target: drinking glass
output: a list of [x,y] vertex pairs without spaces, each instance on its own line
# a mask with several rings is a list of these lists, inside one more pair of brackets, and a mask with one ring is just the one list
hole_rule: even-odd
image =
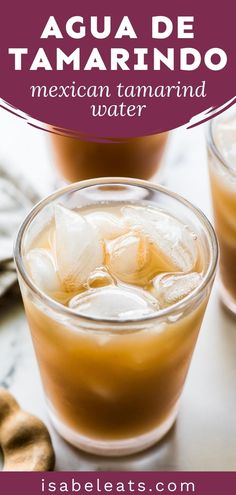
[[[71,185],[51,195],[36,206],[27,217],[20,228],[15,247],[15,257],[23,300],[45,391],[49,414],[56,429],[68,441],[77,447],[88,452],[105,455],[126,455],[146,449],[161,439],[172,426],[176,418],[181,394],[215,275],[217,260],[217,242],[213,228],[202,212],[180,196],[164,188],[145,181],[116,178],[107,178],[86,181]],[[33,242],[42,230],[48,226],[53,218],[55,205],[59,204],[71,209],[103,203],[116,204],[120,202],[151,205],[171,213],[194,232],[202,245],[203,271],[202,280],[196,289],[182,300],[151,315],[131,320],[118,320],[83,316],[47,296],[33,282],[28,272],[25,256]]]
[[221,298],[224,304],[232,313],[236,314],[236,111],[233,109],[211,120],[208,129],[208,159],[215,225],[220,248],[220,288]]
[[63,178],[68,181],[72,182],[99,177],[107,177],[111,176],[130,177],[142,179],[150,179],[157,171],[160,172],[162,164],[162,160],[166,145],[168,133],[164,133],[136,138],[122,139],[114,139],[105,143],[99,142],[89,142],[70,137],[52,133],[50,137],[53,156],[55,164]]

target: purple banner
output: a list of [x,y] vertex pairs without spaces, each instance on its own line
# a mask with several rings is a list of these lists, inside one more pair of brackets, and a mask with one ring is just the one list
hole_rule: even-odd
[[235,24],[235,0],[227,0],[213,4],[204,0],[195,2],[166,0],[163,4],[154,0],[147,0],[136,9],[131,1],[121,0],[112,3],[108,0],[96,0],[61,2],[54,0],[39,3],[25,0],[22,7],[22,2],[6,2],[0,20],[0,70],[2,75],[0,82],[0,105],[36,126],[42,127],[51,123],[56,133],[63,130],[75,134],[82,139],[99,140],[110,138],[124,138],[159,133],[187,123],[191,125],[209,118],[209,109],[218,111],[220,107],[230,105],[235,98],[235,68],[236,52],[234,40]]
[[0,473],[0,493],[6,495],[15,495],[19,493],[26,495],[49,495],[53,493],[57,495],[64,493],[71,495],[76,493],[80,494],[103,495],[107,493],[112,495],[121,493],[128,494],[151,494],[168,495],[172,494],[179,495],[185,494],[206,495],[221,495],[232,494],[236,492],[236,472],[128,472],[101,472],[97,473],[77,472],[57,472],[53,473]]

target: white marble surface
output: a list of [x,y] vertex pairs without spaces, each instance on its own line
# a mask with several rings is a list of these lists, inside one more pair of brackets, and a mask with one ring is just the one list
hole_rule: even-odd
[[[100,458],[77,451],[61,440],[49,423],[46,411],[43,393],[25,316],[20,302],[0,305],[0,384],[9,387],[24,408],[42,418],[48,426],[52,435],[57,461],[56,470],[222,470],[236,470],[236,322],[224,312],[219,303],[216,283],[207,309],[182,399],[177,424],[162,442],[147,452],[124,459],[112,459]],[[0,143],[0,162],[8,163],[10,167],[22,171],[33,184],[37,184],[41,194],[47,193],[52,189],[55,178],[47,135],[29,126],[24,122],[0,109],[1,138]],[[189,131],[180,128],[173,133],[166,158],[165,184],[186,197],[201,208],[211,218],[211,211],[203,127]]]

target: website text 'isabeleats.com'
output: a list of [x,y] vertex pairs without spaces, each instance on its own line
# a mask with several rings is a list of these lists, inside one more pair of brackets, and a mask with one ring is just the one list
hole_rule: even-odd
[[122,481],[110,481],[108,475],[107,480],[98,477],[90,481],[84,481],[77,477],[73,477],[68,481],[51,481],[42,477],[41,482],[41,494],[56,493],[62,493],[71,494],[75,493],[84,494],[91,493],[92,495],[100,493],[144,493],[142,494],[151,493],[159,493],[163,495],[174,493],[177,494],[192,493],[196,493],[196,486],[194,481],[164,481],[160,479],[160,473],[157,473],[156,480],[151,479],[143,481],[141,480],[135,480],[130,477],[130,479]]

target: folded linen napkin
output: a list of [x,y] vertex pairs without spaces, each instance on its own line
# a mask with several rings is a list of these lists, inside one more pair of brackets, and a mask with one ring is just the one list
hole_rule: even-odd
[[15,292],[17,285],[17,278],[13,258],[13,246],[19,226],[23,219],[30,210],[34,204],[40,200],[40,196],[31,185],[28,184],[25,176],[15,175],[2,166],[0,166],[0,299],[9,291]]

